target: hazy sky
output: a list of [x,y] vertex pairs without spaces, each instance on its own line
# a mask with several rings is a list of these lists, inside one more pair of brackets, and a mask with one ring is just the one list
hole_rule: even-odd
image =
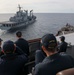
[[14,13],[19,9],[17,8],[19,3],[21,6],[22,7],[24,7],[21,9],[29,10],[33,9],[35,13],[74,13],[74,0],[0,0],[0,13]]

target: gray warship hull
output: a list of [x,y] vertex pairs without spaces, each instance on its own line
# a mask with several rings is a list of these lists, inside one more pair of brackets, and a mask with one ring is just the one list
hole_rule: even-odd
[[[31,24],[35,22],[37,20],[33,20],[29,21],[21,23],[13,23],[15,22],[11,23],[12,22],[8,21],[1,23],[2,25],[0,27],[1,30],[12,30],[17,29],[21,27],[26,27],[26,26]],[[9,23],[10,23],[9,25],[13,24],[14,26],[4,26],[5,23],[5,25]],[[14,25],[14,24],[15,24],[16,25]]]

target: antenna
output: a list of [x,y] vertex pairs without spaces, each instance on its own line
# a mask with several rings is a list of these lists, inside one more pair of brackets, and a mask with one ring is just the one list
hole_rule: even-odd
[[19,11],[21,11],[21,10],[22,6],[21,8],[20,4],[18,4]]

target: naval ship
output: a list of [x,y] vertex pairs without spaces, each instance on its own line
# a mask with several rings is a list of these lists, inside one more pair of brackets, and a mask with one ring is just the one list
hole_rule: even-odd
[[9,21],[1,22],[0,23],[0,29],[4,30],[8,30],[17,28],[22,26],[26,26],[30,24],[35,22],[36,20],[36,16],[33,15],[33,10],[30,10],[29,16],[28,14],[28,10],[21,10],[22,7],[19,5],[18,6],[19,9],[14,16],[9,18]]

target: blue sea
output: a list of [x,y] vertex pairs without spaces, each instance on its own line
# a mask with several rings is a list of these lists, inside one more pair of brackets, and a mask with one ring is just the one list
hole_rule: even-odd
[[[22,28],[20,28],[17,30],[15,30],[11,32],[0,30],[0,38],[1,38],[5,41],[6,40],[10,40],[15,41],[17,39],[15,34],[16,34],[17,31],[21,31],[23,33],[23,37],[27,40],[36,39],[37,38],[41,38],[44,34],[49,33],[53,33],[55,35],[60,28],[66,25],[66,23],[70,23],[69,24],[74,26],[74,13],[34,13],[34,16],[35,14],[37,18],[35,23],[32,24]],[[14,15],[15,14],[0,14],[0,22],[6,21],[10,20],[8,19]]]

